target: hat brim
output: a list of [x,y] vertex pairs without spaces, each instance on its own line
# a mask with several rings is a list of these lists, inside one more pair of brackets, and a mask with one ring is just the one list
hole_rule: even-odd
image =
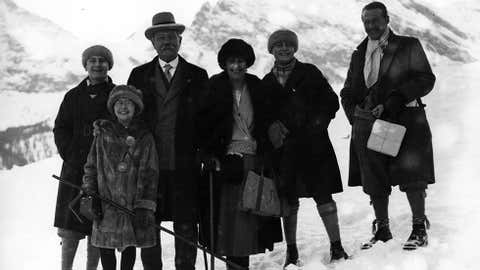
[[145,35],[147,39],[151,39],[153,36],[155,32],[162,31],[171,30],[176,31],[180,34],[182,34],[184,32],[185,28],[185,26],[181,24],[164,24],[160,25],[155,25],[150,27],[145,31]]

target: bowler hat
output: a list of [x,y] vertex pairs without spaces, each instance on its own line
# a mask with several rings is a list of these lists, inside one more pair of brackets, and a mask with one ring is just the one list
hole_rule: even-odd
[[180,34],[182,34],[185,29],[185,26],[181,24],[177,24],[173,15],[171,12],[162,12],[155,14],[152,19],[152,26],[146,29],[145,34],[145,35],[147,39],[151,39],[153,36],[155,32],[163,30],[171,30],[176,31]]

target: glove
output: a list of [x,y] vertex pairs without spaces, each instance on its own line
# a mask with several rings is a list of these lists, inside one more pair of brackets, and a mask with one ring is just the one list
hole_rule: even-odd
[[150,224],[154,224],[155,222],[154,212],[152,210],[143,208],[135,208],[134,211],[135,215],[134,220],[134,227],[137,228],[145,228],[149,226]]
[[405,106],[405,99],[401,94],[397,93],[393,93],[393,94],[389,96],[389,97],[385,103],[385,111],[387,115],[386,117],[393,119],[396,119],[398,115],[403,109]]
[[376,106],[372,109],[372,115],[376,118],[380,118],[384,111],[384,105],[380,104]]
[[216,157],[212,156],[207,158],[202,159],[202,171],[207,171],[211,172],[216,171],[216,172],[220,171],[220,162]]
[[95,190],[91,185],[89,185],[84,184],[83,183],[82,188],[83,193],[87,194],[88,196],[92,196],[96,194],[97,194],[96,188]]
[[280,148],[283,144],[283,142],[285,138],[289,131],[288,130],[284,125],[283,123],[279,121],[274,121],[276,122],[272,123],[268,129],[268,134],[270,141],[274,147],[276,149]]

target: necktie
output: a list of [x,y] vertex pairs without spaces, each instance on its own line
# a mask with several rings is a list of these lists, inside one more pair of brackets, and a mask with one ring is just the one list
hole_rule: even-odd
[[378,78],[379,68],[382,55],[381,48],[377,45],[366,60],[365,67],[366,65],[366,70],[365,74],[366,84],[367,88],[369,88],[377,82]]
[[173,67],[169,64],[168,63],[164,65],[164,71],[166,78],[170,84],[172,77],[172,76],[170,72],[170,71]]

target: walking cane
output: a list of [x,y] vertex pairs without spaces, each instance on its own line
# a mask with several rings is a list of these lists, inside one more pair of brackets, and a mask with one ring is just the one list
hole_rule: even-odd
[[[197,243],[195,243],[184,237],[162,226],[155,223],[149,223],[148,225],[152,226],[157,229],[161,231],[165,232],[186,243],[208,253],[212,256],[226,263],[227,264],[232,266],[237,269],[247,270],[247,268],[243,267],[220,256],[202,246]],[[98,199],[113,206],[115,208],[133,217],[135,216],[135,213],[131,210],[123,206],[112,200],[95,193],[90,195],[94,198]],[[61,183],[69,186],[83,192],[83,189],[79,186],[66,181],[60,177],[55,175],[51,176]]]
[[[213,191],[213,171],[209,170],[209,189],[210,209],[210,247],[213,252],[214,252],[214,216]],[[214,262],[215,257],[211,255],[210,258],[210,269],[213,270],[215,269]]]

